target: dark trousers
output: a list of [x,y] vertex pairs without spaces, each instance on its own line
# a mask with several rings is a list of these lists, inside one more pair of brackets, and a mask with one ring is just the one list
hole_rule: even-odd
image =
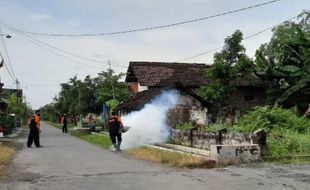
[[67,129],[67,125],[63,125],[62,128],[62,132],[64,133],[68,133]]
[[119,144],[122,140],[122,134],[120,133],[110,133],[110,138],[112,142],[112,144],[116,144],[116,137]]
[[34,128],[36,129],[30,129],[30,131],[28,137],[27,146],[30,147],[31,147],[32,143],[34,142],[34,143],[36,147],[40,147],[39,135],[39,131],[38,128]]

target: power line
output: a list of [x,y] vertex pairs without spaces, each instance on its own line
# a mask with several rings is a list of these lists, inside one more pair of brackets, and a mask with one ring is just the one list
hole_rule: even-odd
[[7,65],[6,64],[2,55],[0,51],[0,56],[2,60],[3,58],[3,63],[9,75],[12,79],[14,82],[15,84],[15,80],[16,80],[12,74],[11,74],[10,70],[9,70]]
[[53,33],[45,33],[33,32],[22,30],[18,31],[23,32],[34,35],[46,36],[63,37],[77,37],[98,36],[103,36],[116,35],[130,33],[159,29],[171,27],[175,27],[175,26],[187,24],[206,20],[226,15],[243,11],[259,7],[278,2],[283,0],[273,0],[263,3],[257,4],[250,6],[225,12],[220,13],[213,15],[208,16],[190,20],[184,21],[163,25],[146,27],[142,28],[134,29],[130,29],[122,31],[111,32],[101,33],[93,33],[73,34]]
[[[12,66],[8,51],[6,45],[3,34],[2,29],[0,26],[0,34],[3,47],[4,48],[7,60],[10,67],[10,69],[9,68],[6,63],[4,58],[1,54],[1,58],[5,61],[3,62],[6,69],[13,80],[14,81],[16,81],[16,77]],[[11,69],[11,72],[10,70]]]
[[[14,32],[14,31],[19,33],[35,41],[52,49],[54,49],[63,53],[71,55],[85,60],[99,63],[103,64],[108,65],[109,63],[99,60],[83,56],[77,54],[66,50],[61,49],[57,47],[51,45],[45,42],[39,40],[28,35],[14,27],[1,21],[0,22],[5,25],[6,25],[8,29]],[[120,65],[115,63],[114,66],[118,67],[127,68],[127,67]]]
[[[284,21],[278,24],[271,27],[269,27],[261,31],[255,33],[251,35],[245,37],[243,40],[246,40],[256,36],[272,29],[286,22],[296,19],[299,15]],[[188,57],[181,60],[176,61],[176,62],[180,62],[185,61],[199,57],[204,55],[208,55],[207,54],[215,52],[223,48],[225,46],[220,46],[220,47],[200,53],[199,54]]]
[[23,36],[23,34],[18,32],[14,30],[8,29],[10,30],[21,37],[27,40],[49,52],[56,55],[61,57],[65,59],[78,64],[89,68],[90,67],[97,69],[101,69],[101,68],[86,64],[73,59],[63,55],[46,47],[42,45],[38,42],[35,41],[27,36]]

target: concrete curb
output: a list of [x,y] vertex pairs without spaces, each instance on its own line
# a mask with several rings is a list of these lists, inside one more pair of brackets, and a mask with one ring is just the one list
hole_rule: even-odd
[[202,155],[200,156],[210,157],[211,153],[209,150],[200,149],[189,147],[179,145],[171,144],[154,144],[157,146],[168,148],[181,151],[186,152],[191,154]]

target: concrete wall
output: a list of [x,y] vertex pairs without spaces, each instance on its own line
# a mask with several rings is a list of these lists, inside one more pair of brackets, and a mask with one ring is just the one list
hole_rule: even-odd
[[202,107],[201,103],[193,97],[186,94],[181,94],[181,97],[178,105],[174,108],[169,110],[167,115],[168,117],[168,121],[169,125],[173,128],[175,128],[175,126],[179,124],[190,123],[194,121],[198,124],[201,125],[205,125],[207,121],[207,109]]
[[[215,145],[220,143],[219,134],[218,132],[209,132],[197,131],[193,131],[193,138],[192,136],[193,147],[199,148],[206,149],[210,150],[211,146],[211,145]],[[235,145],[248,144],[252,144],[253,140],[255,140],[255,136],[251,135],[253,134],[241,133],[236,134],[230,133],[224,133],[221,140],[223,145]],[[190,130],[179,130],[173,129],[171,135],[171,140],[185,146],[191,146]]]
[[190,112],[190,119],[191,121],[195,121],[198,125],[206,125],[207,121],[207,110],[206,108],[202,109],[200,108],[202,107],[191,107]]
[[237,164],[241,163],[259,161],[260,159],[260,149],[258,145],[257,144],[253,144],[249,145],[243,144],[245,145],[212,145],[211,148],[211,158],[215,160],[218,164]]
[[139,82],[138,84],[138,92],[142,92],[143,91],[148,90],[148,86],[141,86]]

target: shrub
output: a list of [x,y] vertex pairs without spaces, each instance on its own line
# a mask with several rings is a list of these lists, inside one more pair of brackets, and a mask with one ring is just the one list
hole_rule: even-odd
[[306,118],[296,116],[292,110],[284,109],[277,107],[264,106],[266,107],[258,107],[253,111],[246,114],[241,118],[236,127],[235,130],[239,131],[248,132],[252,132],[258,129],[264,129],[269,132],[275,129],[291,129],[299,133],[304,133],[310,131],[310,120]]
[[14,118],[13,118],[1,113],[0,116],[0,127],[4,129],[4,135],[6,135],[10,133],[11,133],[12,130],[14,126]]
[[234,129],[235,131],[244,132],[253,132],[256,130],[261,128],[266,130],[268,134],[267,142],[268,148],[267,156],[270,156],[277,159],[282,160],[288,158],[295,158],[301,155],[310,155],[310,120],[304,117],[299,117],[291,110],[284,109],[277,107],[272,107],[266,106],[264,107],[258,107],[253,111],[246,114],[240,119],[237,125]]
[[178,124],[176,125],[176,129],[181,130],[189,130],[194,127],[189,123],[185,123],[183,124]]

